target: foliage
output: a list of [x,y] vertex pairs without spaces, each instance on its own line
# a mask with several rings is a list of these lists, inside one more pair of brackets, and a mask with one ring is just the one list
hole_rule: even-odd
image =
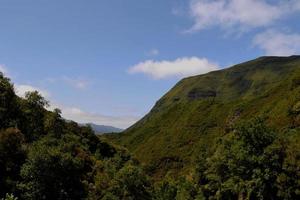
[[14,89],[12,84],[10,83],[10,79],[6,78],[0,71],[0,127],[2,128],[6,128],[10,126],[14,126],[15,124],[14,117],[16,114],[16,110],[18,109],[16,105],[16,97],[14,93]]
[[27,160],[22,167],[21,172],[22,182],[19,186],[22,192],[22,197],[25,199],[68,199],[79,199],[85,196],[84,187],[82,181],[85,170],[85,164],[89,159],[83,150],[78,147],[79,145],[67,143],[46,138],[32,144],[29,150]]
[[34,141],[40,138],[41,136],[46,134],[44,125],[44,121],[46,116],[46,112],[44,108],[46,106],[48,106],[48,101],[43,98],[37,91],[33,91],[35,92],[27,92],[25,96],[25,99],[19,99],[20,109],[19,115],[21,116],[18,121],[18,126],[22,131],[26,137],[26,139],[30,142]]
[[[11,199],[23,199],[38,200],[43,199],[47,200],[64,199],[85,199],[93,196],[93,199],[110,199],[114,198],[141,199],[150,199],[151,189],[152,184],[149,178],[139,166],[138,162],[131,158],[130,154],[125,149],[111,145],[107,142],[100,140],[89,126],[81,126],[74,122],[65,121],[61,116],[61,112],[58,108],[52,112],[45,109],[50,103],[37,92],[27,92],[24,99],[15,95],[13,86],[9,79],[0,74],[0,193],[0,198]],[[105,166],[105,170],[101,171],[101,166]],[[106,177],[110,177],[107,179],[102,179]],[[106,184],[106,187],[100,184]],[[99,189],[101,191],[98,197]]]
[[[299,148],[293,149],[291,153],[294,159],[287,157],[288,147],[292,144],[285,138],[283,138],[265,125],[264,120],[258,118],[248,122],[244,123],[237,128],[232,134],[226,136],[222,139],[215,152],[207,161],[205,170],[200,172],[201,176],[200,183],[204,183],[201,187],[206,198],[223,199],[296,199],[300,197],[298,192],[300,188],[298,182],[299,178],[299,160],[295,157],[299,156]],[[291,167],[286,167],[285,163],[290,161],[298,163],[293,163]],[[284,181],[288,181],[292,184],[288,184]],[[286,187],[283,190],[282,186]]]
[[16,196],[15,198],[13,194],[6,194],[5,198],[0,200],[18,200],[18,199]]
[[182,177],[177,180],[175,180],[171,178],[167,178],[155,184],[154,199],[157,200],[192,200],[197,199],[195,200],[200,200],[204,199],[204,198],[198,186],[192,182],[183,177]]
[[63,134],[65,124],[61,116],[61,112],[59,109],[55,109],[53,110],[55,111],[46,113],[45,119],[44,122],[45,132],[54,136],[58,138],[62,136],[60,135]]
[[[172,89],[159,100],[149,114],[133,126],[120,134],[108,136],[108,139],[129,149],[139,160],[147,165],[157,164],[152,169],[153,176],[158,179],[163,177],[170,171],[178,176],[182,176],[187,174],[194,170],[194,160],[197,159],[202,147],[205,146],[207,152],[212,153],[218,141],[219,137],[229,132],[233,129],[235,124],[244,120],[248,120],[256,116],[263,116],[267,118],[266,123],[279,131],[288,127],[300,127],[300,117],[298,107],[300,100],[300,56],[293,56],[291,57],[263,57],[224,69],[206,74],[186,78],[177,83]],[[176,158],[160,164],[161,161],[171,157]],[[290,109],[293,115],[288,115]],[[213,92],[216,95],[209,95]]]
[[0,130],[0,186],[0,197],[4,196],[6,192],[10,191],[11,192],[16,192],[16,183],[19,179],[20,169],[21,165],[25,162],[25,152],[23,146],[24,141],[24,137],[22,133],[17,129],[13,128],[9,128],[4,130]]
[[[24,98],[16,96],[12,82],[0,72],[0,198],[10,199],[55,200],[66,199],[115,200],[123,199],[128,200],[151,199],[155,200],[230,199],[300,199],[300,78],[299,57],[280,58],[274,57],[266,57],[238,65],[228,69],[199,76],[184,79],[159,101],[150,113],[138,123],[120,135],[96,136],[90,126],[82,126],[74,122],[63,119],[60,109],[49,111],[45,109],[50,103],[37,92],[28,92]],[[113,145],[111,140],[126,147]]]
[[100,162],[98,161],[94,169],[94,188],[90,190],[89,199],[136,199],[151,199],[152,191],[152,184],[149,178],[135,160],[130,158],[130,157],[126,151],[121,149],[114,157]]

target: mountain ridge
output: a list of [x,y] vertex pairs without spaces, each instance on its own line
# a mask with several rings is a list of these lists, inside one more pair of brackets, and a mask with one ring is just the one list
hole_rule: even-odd
[[[141,161],[151,168],[157,176],[164,176],[168,171],[179,172],[185,174],[189,173],[197,154],[202,147],[212,151],[216,138],[227,133],[236,122],[248,119],[255,116],[265,116],[270,124],[276,128],[281,129],[294,123],[292,119],[288,116],[289,109],[300,100],[298,80],[300,82],[300,55],[287,57],[260,57],[256,59],[238,64],[228,68],[182,79],[168,92],[159,100],[147,115],[138,122],[119,135],[114,137],[113,140],[129,149]],[[291,93],[294,89],[297,93]]]
[[124,130],[116,127],[104,125],[100,125],[93,123],[87,123],[83,125],[85,125],[91,126],[91,127],[95,132],[97,134],[114,133],[119,133],[123,131]]

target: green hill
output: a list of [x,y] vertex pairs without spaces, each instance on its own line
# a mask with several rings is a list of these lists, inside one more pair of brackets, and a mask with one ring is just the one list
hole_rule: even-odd
[[297,113],[300,109],[300,56],[292,56],[290,57],[263,57],[225,69],[202,75],[186,78],[181,81],[158,101],[152,110],[141,120],[120,135],[113,136],[115,141],[129,149],[137,158],[149,167],[149,169],[157,178],[162,177],[168,172],[173,172],[176,176],[182,174],[190,174],[194,168],[194,162],[203,149],[209,154],[213,152],[214,147],[220,136],[222,136],[231,131],[233,126],[238,122],[250,119],[256,116],[261,116],[266,118],[269,125],[280,131],[284,130],[285,128],[296,127],[300,124],[300,118],[290,113]]
[[104,125],[100,125],[92,123],[88,123],[86,124],[81,124],[83,125],[87,125],[91,127],[96,134],[100,135],[106,133],[119,133],[123,131],[124,130],[116,127]]
[[38,200],[87,199],[95,200],[99,199],[124,199],[122,194],[126,194],[126,199],[150,199],[152,184],[139,166],[139,163],[131,157],[127,150],[101,140],[94,132],[91,126],[83,126],[74,122],[63,119],[60,110],[49,111],[45,109],[50,103],[36,91],[26,93],[25,98],[18,97],[15,93],[13,85],[7,77],[6,78],[0,70],[0,199]]
[[[300,199],[300,57],[294,56],[289,58],[266,57],[235,66],[231,68],[185,79],[180,82],[156,104],[152,111],[139,122],[121,134],[115,134],[96,136],[91,126],[84,126],[63,119],[60,110],[49,111],[44,108],[50,103],[37,92],[27,92],[24,99],[16,96],[12,82],[0,72],[0,199],[41,200],[81,199],[92,200],[142,200],[163,200],[260,199],[273,200]],[[107,139],[111,139],[126,146],[134,155],[119,145],[114,145]]]

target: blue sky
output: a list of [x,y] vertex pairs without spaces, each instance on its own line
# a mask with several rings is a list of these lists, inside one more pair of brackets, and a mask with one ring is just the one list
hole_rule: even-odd
[[91,122],[125,128],[131,125],[149,111],[156,101],[179,80],[184,77],[204,73],[264,55],[285,55],[300,54],[300,0],[163,0],[60,0],[0,0],[0,70],[11,78],[19,95],[23,95],[25,91],[37,89],[51,102],[52,107],[58,107],[62,109],[64,117],[80,122]]

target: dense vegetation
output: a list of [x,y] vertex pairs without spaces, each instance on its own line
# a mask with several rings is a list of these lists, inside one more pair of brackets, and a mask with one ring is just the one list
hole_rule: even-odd
[[[42,199],[51,200],[77,199],[98,200],[144,200],[240,199],[300,199],[300,57],[289,58],[263,58],[225,70],[183,80],[161,100],[157,104],[153,110],[140,122],[119,136],[114,135],[97,137],[89,126],[81,126],[76,123],[64,120],[58,108],[52,112],[45,109],[49,103],[37,92],[27,92],[25,99],[15,95],[13,84],[0,72],[0,199],[11,200],[38,200]],[[126,145],[133,153],[129,153],[124,147],[111,144],[111,140]]]
[[14,89],[9,79],[5,77],[0,72],[0,198],[12,199],[16,198],[21,199],[36,200],[47,199],[51,200],[62,199],[137,199],[141,197],[150,195],[148,190],[151,186],[149,179],[143,172],[136,160],[132,159],[127,150],[119,147],[113,146],[106,142],[100,140],[94,133],[90,126],[83,127],[74,122],[70,122],[66,121],[61,117],[60,110],[56,109],[52,112],[45,110],[49,103],[37,92],[28,92],[25,98],[21,98],[15,95]]
[[193,171],[196,159],[204,147],[210,156],[216,147],[219,137],[231,132],[233,127],[240,122],[261,116],[266,119],[266,124],[275,129],[280,134],[285,133],[285,129],[297,129],[300,124],[300,56],[292,56],[290,57],[263,57],[228,68],[202,75],[186,78],[182,80],[156,103],[152,111],[140,121],[120,135],[109,136],[113,141],[126,147],[143,163],[149,166],[155,178],[160,179],[170,172],[175,176],[189,174]]

